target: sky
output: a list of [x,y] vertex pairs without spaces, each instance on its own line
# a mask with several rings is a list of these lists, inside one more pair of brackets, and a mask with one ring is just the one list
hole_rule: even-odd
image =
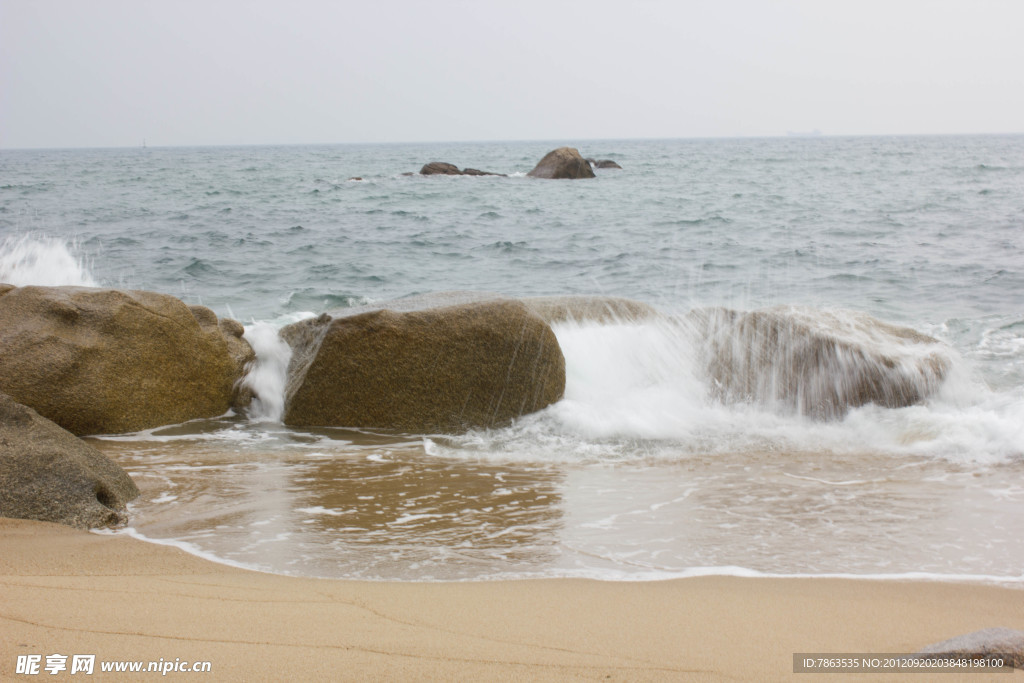
[[0,0],[0,148],[155,146],[776,136],[817,130],[827,135],[1024,133],[1024,0],[503,0],[323,0]]

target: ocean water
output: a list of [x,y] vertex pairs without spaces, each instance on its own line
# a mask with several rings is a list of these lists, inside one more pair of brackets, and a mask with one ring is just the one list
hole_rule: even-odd
[[[288,357],[275,332],[286,323],[332,309],[377,304],[412,295],[463,289],[514,296],[594,294],[637,298],[677,321],[696,308],[723,307],[747,311],[781,307],[818,324],[854,328],[864,314],[935,337],[950,369],[940,387],[920,404],[902,409],[865,405],[823,420],[770,400],[724,401],[699,361],[707,341],[664,321],[555,324],[568,366],[563,401],[504,428],[460,435],[398,434],[339,428],[295,429],[281,425],[274,389],[257,411],[91,440],[132,474],[143,490],[124,533],[180,546],[220,561],[298,575],[397,580],[450,580],[561,576],[643,580],[710,573],[935,577],[1024,585],[1024,136],[620,141],[568,141],[587,157],[616,159],[624,170],[598,170],[595,180],[543,181],[524,176],[558,142],[168,149],[0,150],[0,282],[124,287],[167,292],[242,321],[261,362],[246,381],[273,388]],[[508,177],[403,176],[434,159],[502,173]]]

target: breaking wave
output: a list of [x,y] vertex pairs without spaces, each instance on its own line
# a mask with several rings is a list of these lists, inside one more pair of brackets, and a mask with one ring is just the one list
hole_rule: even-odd
[[34,234],[26,234],[19,237],[6,237],[0,244],[0,282],[20,286],[34,285],[45,286],[99,286],[91,273],[88,261],[78,254],[80,248],[74,243],[68,244],[65,240]]

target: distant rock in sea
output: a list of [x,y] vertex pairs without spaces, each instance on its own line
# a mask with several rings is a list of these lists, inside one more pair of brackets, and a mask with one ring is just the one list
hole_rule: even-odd
[[435,162],[426,163],[420,170],[420,175],[462,175],[462,171],[456,166],[450,163],[444,162]]
[[463,175],[476,176],[497,176],[506,177],[506,174],[501,174],[492,172],[484,171],[478,169],[472,168],[465,168],[462,172]]
[[600,169],[622,169],[621,165],[613,160],[607,159],[596,160],[592,158],[586,158],[592,167]]
[[429,162],[422,167],[420,171],[420,175],[458,175],[481,176],[505,176],[505,174],[495,173],[472,168],[468,168],[461,170],[456,166],[450,163],[444,162]]
[[106,527],[123,523],[127,503],[139,495],[136,485],[121,467],[92,447],[31,409],[0,392],[0,517],[6,517],[54,522],[80,528]]
[[542,158],[540,162],[527,175],[531,177],[549,179],[569,179],[594,178],[595,174],[589,162],[581,156],[577,149],[568,147],[561,147],[550,152]]

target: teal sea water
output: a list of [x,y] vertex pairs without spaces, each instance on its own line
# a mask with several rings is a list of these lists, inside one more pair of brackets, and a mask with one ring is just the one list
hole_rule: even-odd
[[[272,418],[234,415],[94,441],[132,473],[143,490],[125,532],[244,566],[315,576],[413,580],[554,576],[657,578],[705,573],[951,577],[1024,584],[1024,136],[927,137],[621,141],[569,141],[587,157],[615,159],[624,170],[599,170],[592,181],[541,181],[524,175],[558,142],[340,146],[0,151],[0,280],[21,284],[87,284],[163,291],[244,322],[251,340],[272,355],[274,328],[322,311],[447,290],[491,291],[511,296],[597,294],[637,298],[671,315],[714,305],[746,310],[789,305],[823,319],[865,314],[939,338],[954,366],[942,388],[921,405],[896,409],[867,405],[825,422],[767,404],[718,402],[694,363],[695,344],[656,324],[556,325],[569,370],[565,400],[508,428],[453,436],[284,427]],[[509,177],[403,176],[434,160],[504,173]]]

